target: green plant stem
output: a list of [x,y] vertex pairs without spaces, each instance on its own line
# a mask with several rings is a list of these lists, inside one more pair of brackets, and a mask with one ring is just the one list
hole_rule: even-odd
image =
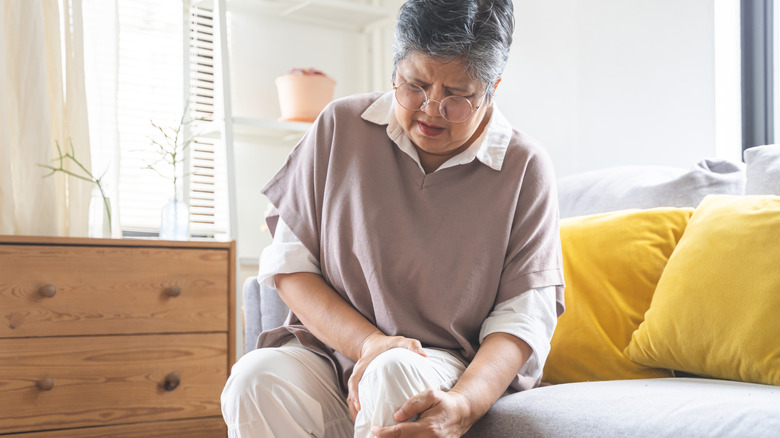
[[111,208],[109,200],[104,191],[101,180],[97,179],[95,182],[100,192],[104,205],[107,215],[109,234],[110,236],[112,233],[112,219]]
[[[102,198],[108,221],[109,230],[112,230],[112,220],[111,209],[108,197],[106,195],[102,182],[103,175],[100,177],[96,177],[76,158],[72,142],[70,141],[71,152],[63,154],[59,142],[55,141],[59,156],[51,161],[59,161],[59,167],[55,167],[47,164],[38,164],[38,166],[51,170],[51,172],[43,176],[44,178],[52,175],[57,172],[61,172],[72,177],[95,184],[99,190]],[[69,159],[79,167],[86,176],[80,175],[64,168],[63,164],[65,159]]]

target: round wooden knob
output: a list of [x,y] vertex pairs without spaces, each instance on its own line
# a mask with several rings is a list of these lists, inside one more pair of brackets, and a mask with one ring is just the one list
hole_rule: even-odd
[[56,294],[56,288],[55,286],[51,284],[46,284],[48,285],[43,286],[39,289],[39,293],[42,297],[49,298],[54,297]]
[[173,391],[179,386],[180,382],[180,376],[178,372],[172,372],[165,377],[163,384],[163,388],[167,391]]
[[166,289],[166,294],[170,297],[178,297],[181,293],[181,289],[177,284]]
[[54,381],[51,377],[47,377],[39,380],[36,384],[37,388],[43,391],[47,391],[51,390],[54,386]]

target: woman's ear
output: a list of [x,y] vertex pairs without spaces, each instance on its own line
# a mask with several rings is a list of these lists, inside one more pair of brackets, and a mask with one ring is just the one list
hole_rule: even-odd
[[502,79],[500,76],[494,85],[494,89],[493,92],[494,94],[498,86]]

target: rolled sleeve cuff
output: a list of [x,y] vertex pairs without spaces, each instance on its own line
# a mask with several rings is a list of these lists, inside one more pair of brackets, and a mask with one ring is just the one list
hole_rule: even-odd
[[550,343],[557,321],[555,294],[555,286],[532,289],[497,305],[483,323],[478,341],[482,343],[487,336],[493,333],[507,333],[525,341],[532,349],[533,353],[520,370],[520,374],[534,378],[541,377],[544,365],[550,350]]
[[261,285],[276,288],[274,277],[277,274],[285,274],[303,272],[321,274],[318,261],[305,246],[292,232],[286,224],[280,218],[274,237],[273,243],[264,249],[260,258],[257,280]]

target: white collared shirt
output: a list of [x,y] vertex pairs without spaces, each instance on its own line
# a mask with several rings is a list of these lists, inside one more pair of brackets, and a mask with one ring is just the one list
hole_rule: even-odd
[[[491,118],[487,127],[468,149],[449,159],[438,168],[437,172],[450,167],[469,163],[476,159],[494,170],[501,171],[505,154],[512,135],[512,127],[499,110],[494,106]],[[380,125],[387,125],[387,133],[389,138],[404,152],[417,162],[420,171],[424,173],[417,151],[411,140],[406,134],[395,116],[394,109],[395,101],[393,92],[388,92],[378,99],[364,111],[361,117],[365,120]]]
[[[482,325],[479,337],[480,344],[489,334],[500,332],[513,335],[525,341],[533,349],[533,353],[519,373],[536,379],[542,375],[543,366],[550,349],[550,342],[557,322],[555,286],[549,287],[532,289],[496,305]],[[280,218],[278,222],[272,244],[264,249],[260,259],[258,283],[275,289],[274,275],[278,274],[302,272],[321,274],[319,262]],[[459,165],[468,164],[476,159],[495,170],[500,171],[512,133],[511,125],[495,106],[491,118],[485,130],[469,148],[446,161],[436,171]],[[401,150],[415,160],[420,170],[424,173],[416,148],[394,115],[395,100],[393,91],[383,95],[364,111],[362,118],[370,122],[387,126],[387,134]]]

